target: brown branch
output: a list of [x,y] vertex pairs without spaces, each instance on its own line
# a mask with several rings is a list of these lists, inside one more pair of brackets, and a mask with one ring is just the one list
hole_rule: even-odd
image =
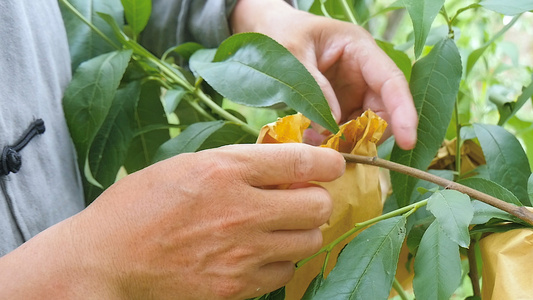
[[533,225],[533,213],[532,213],[524,207],[520,207],[504,201],[466,186],[417,169],[375,157],[356,155],[343,153],[344,158],[348,162],[358,163],[380,167],[405,174],[410,176],[434,183],[448,189],[456,190],[468,195],[473,198],[500,209],[508,213],[517,217],[531,225]]
[[468,276],[470,277],[472,285],[474,295],[472,296],[478,296],[481,300],[481,291],[479,282],[479,278],[477,262],[476,253],[476,244],[475,246],[476,241],[475,239],[471,239],[470,247],[467,250],[467,254],[469,265],[469,271]]

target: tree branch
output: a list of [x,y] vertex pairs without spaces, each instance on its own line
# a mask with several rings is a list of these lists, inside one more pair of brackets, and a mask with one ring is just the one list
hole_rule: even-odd
[[343,153],[344,158],[348,162],[358,163],[380,167],[405,174],[410,176],[434,183],[447,189],[457,190],[458,191],[468,195],[473,198],[500,209],[519,218],[529,224],[533,226],[533,213],[532,213],[524,207],[520,207],[510,203],[505,202],[499,199],[466,186],[417,169],[396,163],[376,157],[363,156]]
[[481,291],[479,281],[479,277],[477,264],[476,251],[476,241],[475,239],[471,239],[471,243],[469,248],[467,250],[467,254],[469,265],[469,270],[468,276],[470,277],[473,289],[473,296],[479,297],[481,300]]

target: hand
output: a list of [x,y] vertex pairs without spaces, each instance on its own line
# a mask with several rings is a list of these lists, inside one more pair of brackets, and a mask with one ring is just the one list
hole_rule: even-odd
[[341,123],[356,117],[367,109],[371,109],[383,118],[388,121],[399,146],[405,149],[413,148],[416,142],[417,115],[406,79],[394,63],[377,45],[367,31],[360,27],[349,23],[313,15],[293,8],[281,0],[240,0],[231,17],[231,25],[235,33],[250,31],[259,32],[270,36],[291,51],[307,68],[321,87],[336,120]]
[[[344,159],[334,150],[299,144],[279,145],[246,145],[232,146],[174,157],[126,177],[108,189],[84,211],[43,234],[41,239],[32,240],[25,246],[30,258],[20,259],[21,252],[16,250],[8,259],[19,261],[11,267],[23,270],[26,262],[33,276],[23,276],[12,270],[2,273],[7,267],[0,262],[0,279],[7,275],[9,284],[28,284],[32,278],[52,280],[53,284],[42,285],[48,288],[78,283],[83,288],[69,294],[73,298],[176,299],[242,299],[261,295],[282,286],[291,279],[296,261],[311,255],[322,246],[322,236],[318,227],[327,221],[332,209],[332,203],[328,192],[324,189],[306,182],[334,180],[344,172]],[[66,268],[56,273],[57,266],[42,270],[39,266],[59,260]],[[274,189],[279,184],[290,185],[288,189]],[[49,241],[55,241],[56,250],[48,248]],[[31,259],[32,252],[39,253],[37,262]],[[58,280],[53,274],[64,276],[66,280]],[[56,290],[51,298],[59,298]],[[38,297],[48,298],[41,292]],[[34,293],[38,290],[32,283]]]

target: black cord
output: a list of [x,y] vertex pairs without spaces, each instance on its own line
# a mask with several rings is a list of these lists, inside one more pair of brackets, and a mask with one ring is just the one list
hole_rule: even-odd
[[17,173],[20,169],[22,162],[22,158],[19,152],[36,136],[45,132],[45,127],[43,119],[38,119],[33,122],[30,125],[22,135],[21,138],[12,145],[4,147],[2,153],[0,157],[0,176],[4,175],[8,175],[10,173]]

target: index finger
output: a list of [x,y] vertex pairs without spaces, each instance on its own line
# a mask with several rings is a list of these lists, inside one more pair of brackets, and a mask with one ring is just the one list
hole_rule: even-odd
[[234,155],[235,167],[239,168],[242,178],[249,184],[253,186],[261,186],[287,184],[314,181],[324,182],[331,181],[339,177],[344,173],[345,165],[345,161],[341,154],[332,149],[312,146],[304,144],[292,143],[288,144],[263,144],[230,146],[225,148],[232,151],[239,147],[239,151]]
[[367,84],[382,100],[385,108],[390,117],[390,122],[393,133],[399,146],[405,149],[410,149],[414,147],[417,139],[417,132],[418,116],[409,87],[404,75],[398,68],[394,62],[374,43],[370,43],[365,47],[371,48],[366,50],[364,55],[358,55],[362,74]]

